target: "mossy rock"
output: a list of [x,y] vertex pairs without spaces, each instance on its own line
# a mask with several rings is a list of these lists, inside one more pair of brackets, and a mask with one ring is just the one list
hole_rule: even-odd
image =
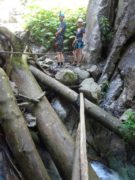
[[76,74],[72,71],[67,69],[63,69],[59,71],[55,76],[56,79],[66,85],[73,85],[77,84],[78,80],[78,78],[77,74]]

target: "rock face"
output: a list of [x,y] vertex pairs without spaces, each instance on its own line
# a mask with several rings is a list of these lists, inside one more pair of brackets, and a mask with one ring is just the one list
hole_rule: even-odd
[[100,27],[100,17],[105,16],[110,17],[112,21],[115,13],[114,9],[115,7],[115,5],[114,5],[116,1],[114,0],[90,0],[89,3],[87,13],[87,22],[86,31],[85,44],[84,53],[86,61],[90,64],[95,63],[98,61],[101,55],[102,44],[101,40]]
[[119,20],[120,21],[118,26],[116,22],[116,34],[115,34],[112,47],[108,57],[107,60],[106,67],[105,65],[102,75],[101,80],[102,82],[102,78],[107,74],[107,78],[110,78],[113,72],[116,67],[119,60],[121,56],[122,51],[124,48],[125,44],[127,44],[129,40],[133,39],[135,30],[135,15],[134,13],[135,9],[135,5],[134,0],[125,0],[122,7],[123,11],[122,13],[121,11],[122,16]]
[[130,107],[132,106],[132,102],[135,95],[135,43],[132,43],[127,49],[123,55],[120,62],[118,66],[120,73],[124,82],[124,85],[123,90],[116,103],[117,111],[121,109],[122,109],[122,113],[126,107]]
[[[128,109],[130,108],[135,112],[135,0],[125,0],[111,1],[99,0],[95,1],[91,0],[89,2],[87,17],[86,35],[84,52],[86,60],[90,64],[100,66],[101,63],[105,64],[102,70],[102,75],[98,83],[100,83],[107,79],[109,86],[104,98],[102,102],[102,107],[110,111],[115,115],[119,117]],[[93,144],[97,146],[95,148],[103,158],[107,160],[107,162],[111,168],[115,169],[121,175],[122,179],[126,180],[135,179],[135,157],[134,150],[121,139],[111,132],[100,127],[93,121],[92,128],[90,129],[94,129]],[[111,22],[113,33],[113,38],[111,43],[107,45],[107,49],[104,48],[101,41],[99,21],[100,17],[104,15],[108,17]],[[127,120],[127,116],[122,116],[121,119],[122,121]],[[98,63],[98,59],[101,57],[105,61]],[[112,18],[111,19],[109,15],[114,11]],[[113,6],[112,7],[112,11],[110,11],[109,5]],[[89,71],[91,76],[95,79],[91,72]],[[90,90],[89,86],[87,89]],[[114,6],[113,1],[115,4]],[[90,69],[90,67],[87,68]]]
[[107,91],[103,101],[101,105],[105,110],[113,112],[115,104],[114,102],[115,102],[120,95],[122,91],[123,85],[122,78],[121,80],[120,75],[117,75],[116,78],[115,78],[110,82],[109,87]]
[[101,92],[101,87],[96,83],[95,83],[93,78],[87,78],[89,79],[85,79],[81,84],[81,88],[79,90],[84,93],[85,96],[90,100],[96,103],[98,102]]
[[76,75],[72,70],[64,69],[63,69],[59,71],[55,76],[56,79],[66,85],[75,85],[77,83],[78,79],[77,73]]

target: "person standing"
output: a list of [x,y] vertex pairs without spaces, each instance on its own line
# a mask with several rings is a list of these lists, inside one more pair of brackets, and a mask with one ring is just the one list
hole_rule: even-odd
[[83,40],[85,32],[85,28],[83,26],[84,22],[83,24],[83,19],[79,18],[77,22],[77,28],[75,40],[73,41],[73,45],[74,51],[73,49],[74,60],[73,65],[80,65],[81,61],[82,63],[83,57],[82,50],[84,46],[84,44]]
[[64,36],[66,29],[66,22],[64,20],[65,16],[64,13],[61,12],[59,15],[60,24],[59,25],[56,33],[55,34],[56,37],[55,40],[56,47],[57,59],[58,66],[63,66],[64,61],[63,48],[64,48],[63,46]]

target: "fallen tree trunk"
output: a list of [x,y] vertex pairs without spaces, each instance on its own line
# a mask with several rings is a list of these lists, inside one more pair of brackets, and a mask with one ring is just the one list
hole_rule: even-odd
[[81,92],[80,99],[80,123],[79,123],[76,135],[75,153],[74,157],[74,161],[72,175],[72,180],[98,180],[98,178],[95,172],[92,168],[92,167],[88,165],[86,145],[86,136],[85,119],[84,104],[84,100]]
[[7,142],[20,168],[22,173],[27,180],[48,180],[50,179],[37,151],[33,142],[25,121],[16,103],[15,98],[12,92],[8,78],[3,70],[0,67],[0,113],[1,125],[5,133]]
[[[114,132],[121,136],[125,136],[126,135],[126,131],[124,131],[124,130],[121,125],[122,125],[122,122],[118,119],[114,117],[110,114],[105,111],[96,105],[89,101],[85,98],[85,109],[87,113],[88,113],[95,119],[104,126]],[[30,69],[37,79],[41,82],[49,87],[54,91],[66,98],[66,99],[72,103],[76,103],[78,100],[78,94],[74,91],[69,88],[53,78],[48,76],[36,68],[32,66],[30,66]]]
[[72,178],[71,180],[81,180],[80,165],[80,140],[79,142],[80,138],[80,127],[78,124],[78,127],[76,135],[75,150],[74,161],[73,165]]
[[[73,164],[74,142],[72,138],[69,134],[65,127],[54,110],[53,109],[45,96],[40,100],[40,102],[36,104],[35,105],[33,109],[34,116],[38,117],[37,118],[37,126],[44,143],[51,156],[63,179],[71,179],[72,170]],[[19,93],[32,99],[37,99],[43,92],[32,74],[29,69],[27,63],[27,58],[28,57],[24,56],[21,58],[13,58],[12,63],[12,69],[13,67],[12,75],[12,79],[16,84],[18,88],[19,92]]]

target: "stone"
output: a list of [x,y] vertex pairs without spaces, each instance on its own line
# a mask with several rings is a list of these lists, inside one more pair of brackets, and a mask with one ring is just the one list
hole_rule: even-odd
[[117,99],[120,95],[122,91],[123,86],[123,82],[119,75],[117,75],[115,79],[113,79],[110,83],[107,91],[103,100],[102,101],[101,106],[106,110],[112,111],[114,107],[114,101],[117,100]]
[[72,136],[75,136],[76,135],[75,131],[76,133],[76,128],[78,124],[79,118],[78,112],[75,107],[68,103],[68,102],[63,100],[63,99],[57,97],[55,98],[51,101],[51,104],[54,109],[60,118],[63,122],[69,132]]
[[93,65],[88,69],[87,70],[94,79],[96,81],[99,77],[101,73],[98,67],[99,66]]
[[69,109],[66,104],[61,101],[62,100],[58,98],[54,98],[56,99],[53,99],[51,103],[52,105],[52,106],[62,120],[65,121],[66,117],[67,118],[69,114]]
[[30,45],[30,46],[32,53],[39,53],[40,54],[41,52],[41,55],[38,55],[38,57],[40,57],[44,55],[45,53],[46,55],[46,48],[44,46],[33,44]]
[[121,115],[120,120],[124,122],[128,120],[129,116],[128,114],[134,113],[132,112],[134,111],[130,108],[131,109],[128,109]]
[[48,58],[46,58],[44,62],[45,64],[52,65],[54,62],[52,59]]
[[82,82],[84,79],[89,78],[90,75],[89,72],[86,71],[78,67],[76,68],[73,69],[73,70],[78,76],[80,82]]
[[66,85],[73,85],[77,84],[78,80],[78,78],[77,74],[76,74],[71,70],[65,69],[61,69],[60,71],[56,73],[55,78],[62,83]]
[[98,103],[100,97],[101,91],[101,87],[95,82],[93,78],[87,78],[89,79],[85,79],[81,84],[81,88],[80,86],[79,91],[84,93],[84,96],[88,98],[89,100],[94,102],[97,103]]

